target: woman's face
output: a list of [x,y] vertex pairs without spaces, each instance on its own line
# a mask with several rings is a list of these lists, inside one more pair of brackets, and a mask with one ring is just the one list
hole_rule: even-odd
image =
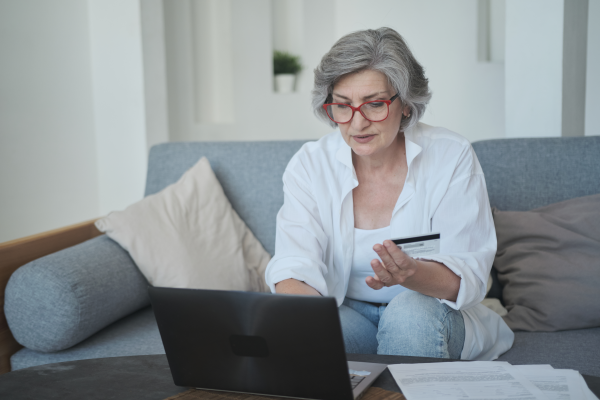
[[[387,149],[395,140],[399,131],[402,115],[402,103],[397,99],[390,104],[388,117],[382,122],[372,122],[364,118],[361,113],[355,112],[351,121],[345,124],[338,125],[344,139],[358,156],[373,156]],[[332,95],[334,103],[345,103],[356,107],[365,102],[375,100],[390,100],[396,93],[389,84],[386,76],[378,71],[366,70],[360,72],[347,75],[341,78],[334,86]],[[407,108],[404,113],[408,114]]]

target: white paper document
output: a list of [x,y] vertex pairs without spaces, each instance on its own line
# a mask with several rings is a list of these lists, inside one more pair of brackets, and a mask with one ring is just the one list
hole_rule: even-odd
[[460,362],[388,365],[389,369],[405,397],[409,400],[450,400],[455,399],[484,400],[542,400],[547,398],[543,392],[526,378],[522,373],[507,362],[489,361],[476,361],[472,362]]
[[589,388],[583,377],[580,374],[579,378],[583,389],[584,395],[586,400],[598,400],[598,398]]
[[547,364],[537,364],[533,365],[514,365],[512,366],[519,369],[523,372],[537,370],[554,370],[554,369],[551,365]]
[[543,392],[547,399],[552,400],[588,400],[597,399],[595,395],[590,391],[582,377],[578,371],[566,369],[553,369],[548,365],[518,365],[514,367],[521,371],[527,379],[533,383]]

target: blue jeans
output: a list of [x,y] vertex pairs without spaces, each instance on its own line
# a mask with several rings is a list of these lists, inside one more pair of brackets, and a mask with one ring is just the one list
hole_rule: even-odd
[[365,302],[346,298],[339,310],[346,351],[349,353],[399,355],[459,359],[463,348],[465,335],[464,321],[461,313],[431,297],[412,291],[399,293],[387,306],[378,306]]

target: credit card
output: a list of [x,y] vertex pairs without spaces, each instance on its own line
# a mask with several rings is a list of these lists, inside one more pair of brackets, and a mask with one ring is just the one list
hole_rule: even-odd
[[411,257],[420,257],[430,255],[439,254],[440,248],[440,233],[433,233],[424,235],[391,239],[402,251]]

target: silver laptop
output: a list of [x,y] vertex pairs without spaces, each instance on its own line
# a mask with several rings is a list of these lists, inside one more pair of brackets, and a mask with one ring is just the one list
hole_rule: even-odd
[[358,399],[387,366],[382,364],[347,362],[336,300],[328,297],[282,295],[248,292],[165,288],[149,287],[149,293],[175,385],[205,389],[311,399]]

